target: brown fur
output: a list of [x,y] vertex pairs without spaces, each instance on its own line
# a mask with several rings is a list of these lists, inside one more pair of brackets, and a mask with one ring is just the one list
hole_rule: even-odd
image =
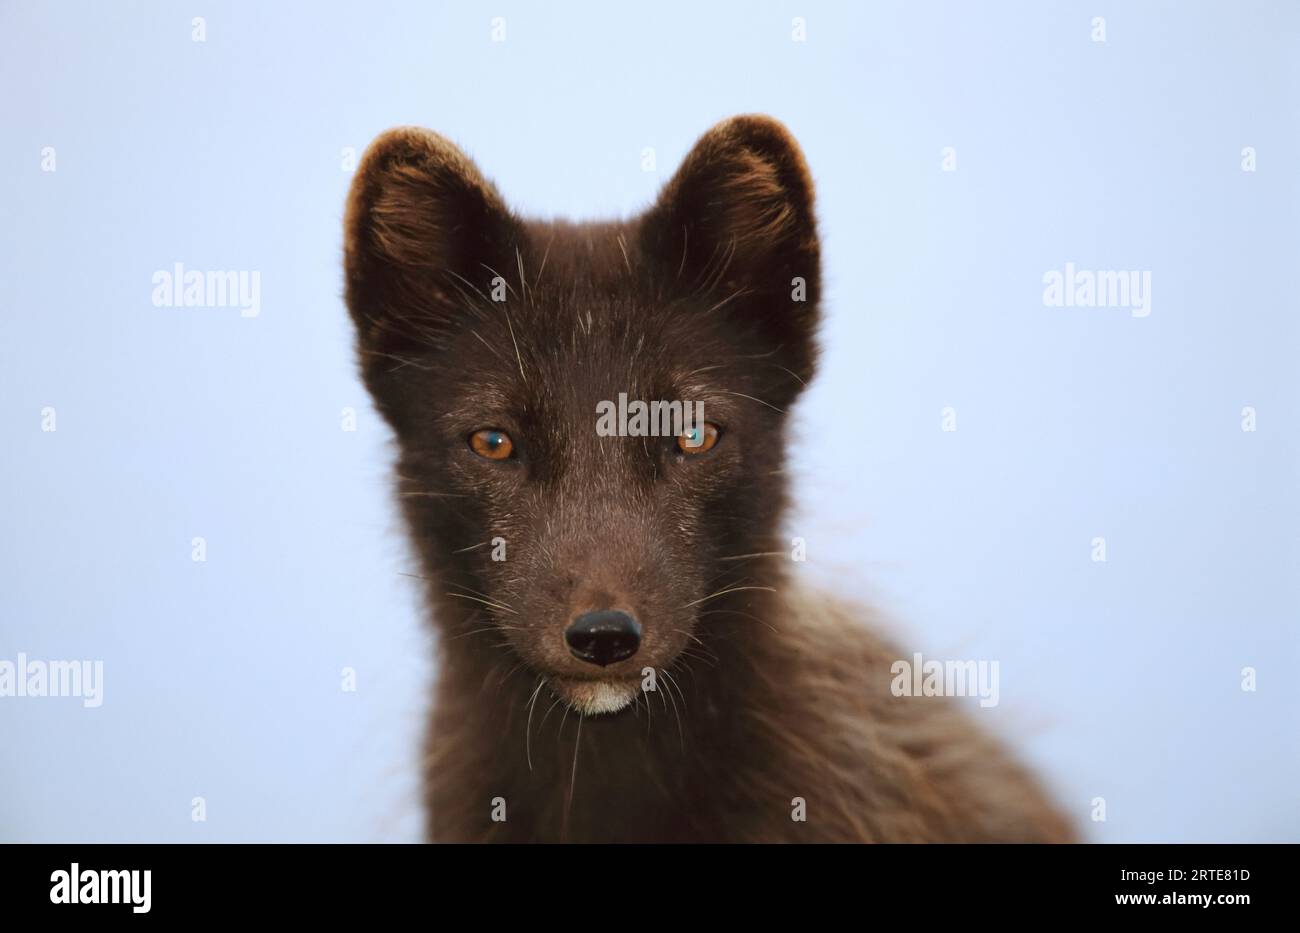
[[[412,128],[389,131],[372,144],[355,178],[345,221],[346,286],[365,382],[399,439],[399,493],[423,566],[440,635],[439,681],[428,737],[427,803],[430,839],[445,841],[1063,841],[1072,831],[1028,775],[948,699],[893,697],[889,665],[902,655],[870,634],[864,613],[797,589],[777,532],[787,496],[782,479],[786,411],[815,371],[820,272],[811,175],[793,138],[769,117],[737,117],[707,132],[647,213],[628,221],[584,225],[518,219],[463,153],[434,133]],[[596,436],[595,402],[628,398],[702,400],[722,439],[709,453],[685,459],[670,439]],[[633,613],[645,629],[638,654],[598,671],[569,655],[561,633],[575,614],[610,607]],[[570,710],[599,678],[630,684],[652,667],[659,685],[622,712],[583,716]],[[469,451],[466,438],[481,427],[507,430],[517,447],[511,460],[491,463]],[[492,561],[490,541],[505,539],[509,558]],[[807,821],[790,819],[795,797],[806,800]],[[806,301],[791,300],[795,280],[805,283]],[[498,797],[506,805],[506,821],[492,820]]]

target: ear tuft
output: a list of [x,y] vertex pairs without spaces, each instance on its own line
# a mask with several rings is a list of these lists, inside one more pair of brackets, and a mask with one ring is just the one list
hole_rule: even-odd
[[652,234],[661,240],[658,246],[668,260],[674,247],[685,249],[684,263],[702,274],[708,266],[721,264],[725,250],[739,277],[763,272],[757,266],[775,259],[784,264],[816,266],[818,253],[812,180],[802,153],[789,131],[778,121],[758,114],[733,117],[714,126],[698,141],[666,186],[647,221]]
[[782,123],[764,115],[744,115],[725,120],[706,132],[694,146],[643,221],[643,245],[681,295],[711,294],[731,303],[731,295],[744,296],[726,307],[734,319],[784,351],[788,368],[802,379],[810,378],[815,354],[814,342],[820,286],[820,251],[814,209],[814,191],[811,176],[798,144]]
[[364,345],[386,333],[393,334],[415,314],[420,334],[437,333],[440,314],[450,313],[456,275],[477,282],[483,275],[482,263],[490,263],[513,247],[516,224],[498,193],[463,152],[440,135],[419,127],[402,127],[385,132],[370,145],[358,168],[349,194],[344,227],[346,299]]

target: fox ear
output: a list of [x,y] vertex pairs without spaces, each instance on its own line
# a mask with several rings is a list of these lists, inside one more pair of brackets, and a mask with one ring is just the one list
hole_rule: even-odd
[[732,314],[748,318],[753,327],[778,340],[798,365],[790,368],[811,372],[820,283],[820,262],[812,179],[797,143],[782,123],[763,115],[734,116],[713,127],[698,141],[643,220],[644,248],[658,259],[662,273],[685,293],[700,293],[727,300]]
[[348,198],[344,236],[346,300],[358,332],[365,364],[366,352],[396,354],[416,346],[435,346],[455,318],[464,294],[489,291],[489,264],[499,267],[518,239],[516,223],[497,192],[465,154],[437,133],[414,126],[387,130],[370,145],[357,170]]

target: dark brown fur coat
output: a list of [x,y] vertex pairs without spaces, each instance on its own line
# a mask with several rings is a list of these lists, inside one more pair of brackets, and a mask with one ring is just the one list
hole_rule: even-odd
[[[366,385],[398,438],[399,490],[440,634],[439,677],[428,738],[428,836],[438,841],[1059,841],[1072,833],[1032,777],[948,699],[892,696],[890,664],[903,655],[873,635],[867,613],[797,587],[779,528],[786,499],[783,472],[787,411],[814,373],[821,276],[811,177],[800,150],[783,126],[764,116],[723,121],[701,139],[651,208],[632,220],[584,225],[520,219],[463,153],[435,133],[410,127],[387,132],[371,146],[354,180],[345,223],[346,293]],[[700,400],[720,439],[708,453],[685,455],[673,438],[602,436],[594,430],[596,405],[621,393],[635,399]],[[566,651],[564,631],[576,614],[611,608],[636,616],[643,634],[636,655],[597,669]],[[485,428],[509,436],[513,452],[498,462],[477,454],[466,440]],[[631,698],[621,711],[595,713],[608,696]]]

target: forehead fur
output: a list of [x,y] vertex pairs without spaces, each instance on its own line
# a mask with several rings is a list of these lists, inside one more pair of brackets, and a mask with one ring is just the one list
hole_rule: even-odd
[[377,139],[361,163],[350,197],[344,231],[347,304],[356,323],[363,373],[382,411],[401,431],[403,386],[422,372],[470,368],[490,377],[482,392],[503,395],[546,377],[548,389],[605,386],[603,394],[680,391],[706,369],[752,386],[754,396],[778,411],[794,397],[813,372],[820,275],[810,176],[797,146],[782,126],[765,117],[737,117],[706,133],[648,211],[628,221],[581,223],[528,221],[512,213],[497,190],[453,144],[429,131],[403,127]]

